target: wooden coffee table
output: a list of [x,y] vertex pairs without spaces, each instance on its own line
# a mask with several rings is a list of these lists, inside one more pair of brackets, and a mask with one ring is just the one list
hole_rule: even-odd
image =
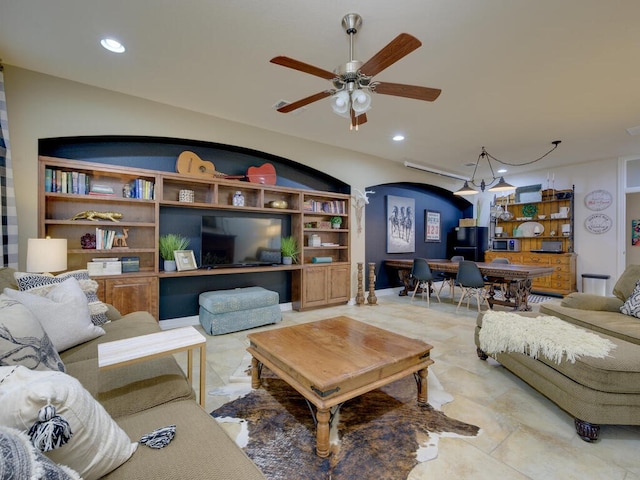
[[427,403],[427,368],[434,362],[430,358],[431,345],[419,340],[413,339],[342,316],[315,322],[249,334],[250,345],[247,349],[252,355],[252,388],[259,388],[261,384],[260,378],[262,366],[266,366],[291,386],[316,407],[316,450],[319,457],[329,456],[329,437],[330,421],[335,410],[346,401],[411,374],[415,376],[417,383],[417,400],[421,403]]

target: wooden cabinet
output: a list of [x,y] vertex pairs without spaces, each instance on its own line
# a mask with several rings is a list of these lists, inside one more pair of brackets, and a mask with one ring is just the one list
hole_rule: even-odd
[[[303,309],[346,303],[350,297],[350,199],[349,195],[330,194],[319,192],[305,192],[303,196],[302,219],[302,262],[303,266],[302,281],[303,287],[297,300],[298,308]],[[341,222],[336,226],[331,220]]]
[[[563,190],[541,190],[541,201],[515,203],[516,198],[514,194],[497,199],[496,204],[501,208],[501,212],[507,212],[513,216],[510,220],[505,220],[498,215],[495,219],[495,225],[491,232],[493,238],[508,239],[514,238],[519,240],[521,245],[521,251],[541,250],[543,240],[558,241],[562,243],[562,251],[569,253],[574,252],[574,188]],[[496,226],[502,228],[502,233],[499,237],[495,233]],[[535,226],[539,228],[539,232],[534,232]]]
[[318,266],[307,266],[302,269],[302,284],[303,286],[298,304],[293,306],[300,310],[338,304],[347,302],[350,297],[350,264],[338,264],[340,265]]
[[[532,290],[545,293],[564,295],[577,291],[576,281],[576,255],[574,251],[574,188],[562,190],[541,190],[540,201],[518,202],[515,194],[497,199],[496,205],[500,207],[491,230],[493,239],[516,239],[520,241],[520,252],[490,251],[485,252],[485,261],[489,262],[498,257],[508,258],[513,263],[533,265],[550,266],[556,269],[552,275],[534,279],[532,285]],[[559,242],[563,253],[544,253],[532,252],[541,250],[543,241]],[[508,211],[513,218],[506,220],[500,217],[500,213]],[[502,234],[496,234],[496,227],[502,228]]]
[[519,252],[487,251],[485,254],[485,261],[490,262],[497,257],[508,258],[511,263],[530,265],[549,266],[554,268],[553,274],[548,276],[533,279],[532,286],[532,291],[560,295],[565,295],[577,291],[576,284],[576,259],[577,255],[574,253],[552,254],[546,254],[526,252]]
[[148,311],[158,319],[158,276],[139,276],[133,275],[117,276],[110,278],[101,278],[97,280],[99,285],[98,296],[106,302],[112,304],[119,310],[122,315],[137,311]]
[[[292,303],[300,309],[347,302],[350,297],[350,195],[244,182],[214,177],[181,175],[175,173],[40,156],[39,160],[38,237],[66,238],[68,242],[68,270],[85,269],[92,259],[128,256],[139,257],[139,272],[94,277],[100,284],[99,296],[102,300],[111,303],[123,313],[139,310],[148,310],[158,318],[159,279],[167,277],[224,274],[276,270],[292,270]],[[291,235],[297,238],[301,252],[299,265],[206,270],[165,273],[160,270],[158,248],[161,212],[165,208],[232,210],[290,217]],[[80,240],[87,234],[95,234],[97,228],[127,235],[126,247],[108,249],[84,248]],[[233,205],[233,195],[239,191],[244,196],[244,205]],[[52,175],[55,179],[64,178],[63,188],[52,187]],[[99,212],[91,218],[72,218],[83,212]],[[342,219],[340,228],[331,228],[332,216]],[[309,241],[313,235],[321,241],[315,243]]]

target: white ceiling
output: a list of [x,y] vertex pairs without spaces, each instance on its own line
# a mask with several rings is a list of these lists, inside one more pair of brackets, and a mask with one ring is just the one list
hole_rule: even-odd
[[[317,1],[287,0],[0,0],[0,59],[4,63],[275,131],[396,161],[413,161],[470,177],[473,169],[464,165],[475,161],[483,145],[495,157],[514,163],[528,162],[546,152],[554,139],[563,140],[558,150],[529,170],[640,153],[640,136],[630,136],[625,129],[640,124],[640,0],[329,0]],[[328,98],[312,104],[297,113],[281,114],[272,108],[279,100],[294,101],[330,87],[329,81],[269,63],[272,56],[285,55],[330,71],[349,59],[349,40],[340,23],[343,15],[357,11],[364,19],[355,41],[355,59],[366,61],[402,31],[420,38],[424,45],[378,75],[375,80],[442,88],[442,94],[434,103],[376,94],[367,122],[357,133],[348,131],[349,121],[332,113]],[[102,36],[111,36],[125,43],[128,51],[122,55],[110,54],[98,45]],[[395,144],[390,138],[400,131],[407,141]]]

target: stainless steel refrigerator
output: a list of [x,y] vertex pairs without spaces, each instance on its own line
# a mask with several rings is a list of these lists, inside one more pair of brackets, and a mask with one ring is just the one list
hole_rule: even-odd
[[467,260],[479,262],[484,262],[484,254],[488,247],[488,227],[455,227],[448,235],[448,257],[450,258],[455,255],[462,255]]

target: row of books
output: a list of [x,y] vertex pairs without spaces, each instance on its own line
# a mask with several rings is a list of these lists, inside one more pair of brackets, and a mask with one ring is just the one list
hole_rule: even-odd
[[327,213],[344,214],[348,213],[346,210],[346,201],[342,200],[324,201],[319,201],[310,199],[312,200],[306,200],[303,205],[303,211],[310,212],[320,212]]
[[[84,172],[70,171],[66,171],[55,169],[45,168],[45,192],[78,194],[81,195],[101,195],[112,196],[116,195],[112,186],[98,183],[92,182],[90,176]],[[154,199],[154,182],[139,178],[124,186],[122,196],[126,198]]]
[[129,198],[148,199],[154,199],[154,182],[139,178],[140,179],[135,179],[131,186],[131,194]]
[[73,193],[76,194],[86,194],[90,192],[90,177],[86,174],[82,172],[78,172],[74,171],[70,172],[54,169],[47,168],[45,171],[45,192]]
[[116,230],[109,230],[100,228],[96,228],[96,249],[101,250],[105,250],[112,249],[114,240],[116,234]]

